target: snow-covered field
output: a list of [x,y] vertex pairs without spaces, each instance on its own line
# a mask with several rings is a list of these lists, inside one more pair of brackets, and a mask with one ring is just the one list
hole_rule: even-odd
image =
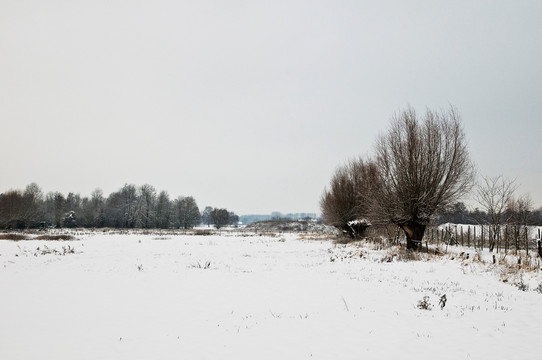
[[[539,272],[524,274],[529,290],[522,291],[512,284],[500,281],[499,270],[476,261],[472,250],[468,260],[439,256],[430,261],[397,261],[392,250],[378,250],[373,246],[364,247],[335,245],[330,241],[299,239],[298,235],[254,236],[123,235],[90,233],[78,236],[79,241],[0,241],[0,359],[378,359],[405,358],[428,359],[540,359],[540,337],[542,333],[542,294],[536,290],[542,281]],[[425,298],[432,306],[431,310],[420,309],[417,304]],[[448,298],[443,309],[438,305],[442,294]]]

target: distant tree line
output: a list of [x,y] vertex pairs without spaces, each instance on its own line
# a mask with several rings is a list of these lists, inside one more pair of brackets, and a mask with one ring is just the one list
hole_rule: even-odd
[[[470,211],[463,202],[457,202],[435,217],[435,224],[441,224],[448,223],[474,225],[489,224],[492,222],[491,216],[484,210],[477,207]],[[538,209],[528,209],[525,211],[510,204],[511,205],[504,210],[503,215],[506,223],[533,226],[542,226],[542,207]]]
[[306,220],[304,221],[316,220],[318,219],[318,215],[314,213],[291,213],[283,214],[279,212],[272,212],[271,214],[261,215],[254,214],[246,215],[241,215],[240,220],[243,224],[248,225],[256,222],[269,221],[273,221],[282,220],[291,221]]
[[65,196],[59,192],[50,192],[44,195],[38,184],[30,183],[24,191],[16,190],[10,190],[0,194],[0,229],[17,229],[55,227],[75,227],[98,228],[106,227],[117,228],[159,228],[163,229],[176,228],[188,229],[203,223],[220,227],[238,222],[238,216],[224,209],[214,209],[208,206],[201,214],[195,199],[191,196],[180,196],[172,200],[166,191],[157,192],[153,186],[147,184],[140,186],[128,184],[106,197],[100,189],[94,190],[89,197],[82,197],[78,194],[70,192]]

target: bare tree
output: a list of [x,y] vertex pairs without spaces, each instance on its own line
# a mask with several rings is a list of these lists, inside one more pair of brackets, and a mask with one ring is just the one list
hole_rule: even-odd
[[525,227],[530,223],[531,213],[533,209],[533,202],[529,194],[524,194],[518,198],[515,202],[516,206],[516,222],[521,225]]
[[512,235],[515,242],[516,250],[520,250],[521,238],[525,239],[525,248],[528,252],[529,248],[528,233],[528,225],[531,219],[531,215],[533,208],[533,203],[529,194],[525,194],[516,199],[512,199],[508,202],[506,212],[505,219],[507,219],[507,223],[512,226]]
[[24,206],[24,198],[22,192],[18,190],[11,190],[4,193],[0,194],[0,227],[9,229],[14,228],[21,228],[21,229],[25,227],[24,214],[25,211]]
[[219,229],[224,226],[228,225],[229,221],[230,213],[227,209],[222,209],[214,208],[210,213],[210,217],[212,222],[215,226],[218,230]]
[[155,188],[151,185],[145,184],[139,187],[137,222],[138,227],[147,228],[151,228],[156,227],[156,201],[157,197]]
[[501,226],[508,220],[505,217],[507,207],[513,199],[514,193],[518,186],[515,182],[515,179],[507,179],[500,175],[493,177],[482,177],[482,181],[478,183],[475,195],[475,199],[487,213],[490,238],[489,241],[489,250],[493,251],[498,239],[500,235]]
[[410,107],[393,116],[389,131],[379,137],[375,145],[376,161],[382,185],[374,189],[371,194],[371,208],[374,219],[391,221],[400,227],[406,235],[408,249],[416,249],[421,241],[427,224],[435,213],[449,206],[470,190],[473,184],[475,171],[468,152],[466,139],[457,110],[451,106],[447,111],[436,112],[428,109],[423,118],[419,118],[415,110]]
[[96,227],[103,227],[105,222],[104,208],[105,204],[105,199],[103,195],[103,191],[99,188],[96,188],[91,194],[90,202],[92,218],[92,225]]
[[165,229],[169,228],[171,220],[171,203],[169,198],[169,194],[165,191],[161,191],[158,196],[156,203],[156,219],[157,227],[160,228]]
[[136,227],[137,223],[138,203],[138,192],[136,186],[133,184],[125,184],[120,191],[121,206],[123,227],[126,228],[132,228]]
[[237,227],[239,223],[239,216],[234,212],[230,211],[229,214],[229,223],[227,223],[231,226]]
[[369,226],[368,217],[368,203],[367,199],[371,191],[378,183],[378,175],[375,163],[358,158],[350,161],[336,170],[330,182],[330,188],[324,190],[320,202],[321,211],[325,222],[342,230],[347,233],[352,237],[362,235],[365,229]]
[[177,224],[179,228],[187,229],[192,228],[200,223],[201,217],[199,209],[196,202],[194,198],[190,196],[186,197],[179,196],[177,200],[175,200],[176,218]]
[[26,226],[35,227],[44,219],[43,210],[42,203],[43,205],[43,193],[40,187],[36,183],[32,183],[27,186],[23,194],[24,202],[24,218]]
[[59,192],[50,192],[46,195],[45,206],[50,217],[48,220],[49,223],[59,228],[62,226],[62,222],[65,211],[64,212],[66,199],[63,194]]
[[213,209],[212,207],[208,206],[206,206],[204,210],[202,212],[201,217],[202,223],[208,226],[212,223],[212,219],[211,219],[210,215]]

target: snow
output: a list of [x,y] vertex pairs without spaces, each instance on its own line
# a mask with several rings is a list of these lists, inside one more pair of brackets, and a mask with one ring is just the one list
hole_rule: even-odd
[[363,218],[364,219],[359,219],[353,220],[348,222],[347,225],[351,226],[356,225],[362,225],[371,226],[371,222],[367,219]]
[[[377,245],[337,245],[304,235],[286,234],[263,236],[229,233],[207,236],[140,234],[103,234],[97,233],[78,234],[79,241],[0,241],[0,359],[359,359],[390,358],[444,359],[539,358],[539,337],[542,332],[542,314],[539,310],[542,295],[535,289],[542,281],[540,272],[528,273],[530,289],[522,292],[514,284],[500,281],[498,270],[475,261],[444,256],[418,261],[400,261],[400,256],[390,256],[396,249],[379,250]],[[427,295],[433,309],[424,311],[416,306]],[[448,299],[444,308],[438,306],[440,297],[445,294]],[[62,255],[68,245],[76,251]]]

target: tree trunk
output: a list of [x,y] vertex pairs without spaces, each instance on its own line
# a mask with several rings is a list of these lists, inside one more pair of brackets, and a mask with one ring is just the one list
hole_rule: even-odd
[[366,231],[368,228],[370,226],[364,223],[353,223],[351,224],[347,224],[340,227],[340,228],[343,232],[347,234],[353,239],[355,239],[363,237],[366,235]]
[[407,250],[417,250],[421,246],[421,242],[427,225],[420,224],[413,221],[408,221],[397,225],[405,232],[407,243]]

